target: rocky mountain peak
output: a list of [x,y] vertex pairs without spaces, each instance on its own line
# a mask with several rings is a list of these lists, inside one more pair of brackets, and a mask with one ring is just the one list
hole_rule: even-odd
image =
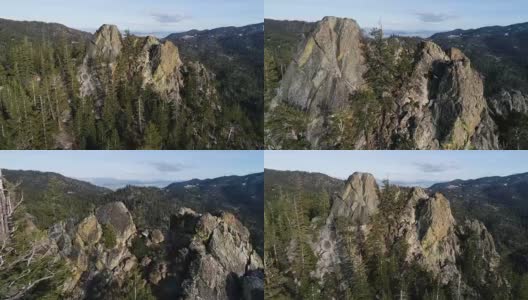
[[121,34],[116,25],[105,24],[100,27],[96,32],[93,39],[88,52],[92,57],[99,55],[108,60],[114,61],[120,53],[123,46],[122,43],[122,38]]
[[355,224],[359,226],[368,224],[370,217],[378,212],[379,198],[379,188],[373,175],[368,173],[361,173],[357,172],[349,177],[342,192],[333,196],[331,208],[325,224],[322,228],[319,235],[319,241],[314,244],[314,251],[320,259],[318,261],[313,276],[320,279],[328,272],[333,272],[335,266],[339,264],[340,260],[339,253],[340,249],[336,237],[335,226],[339,218],[346,219],[351,224]]
[[364,81],[362,76],[365,70],[361,31],[355,20],[332,17],[326,17],[316,25],[314,29],[300,48],[297,54],[288,68],[282,82],[278,95],[274,101],[275,105],[280,101],[295,105],[315,116],[319,115],[321,107],[326,106],[333,110],[343,106],[348,100],[350,94],[360,88]]
[[492,131],[492,128],[482,128],[488,124],[481,125],[487,117],[487,105],[484,96],[483,80],[478,72],[471,68],[470,61],[460,50],[453,48],[445,52],[437,45],[429,40],[421,44],[418,59],[415,65],[414,70],[405,87],[405,91],[399,102],[400,111],[399,120],[399,131],[403,130],[408,132],[410,138],[419,149],[436,149],[440,148],[455,149],[463,149],[468,147],[473,143],[487,144],[494,148],[496,141],[475,141],[473,137],[478,130],[479,138],[487,138],[486,131]]
[[366,223],[371,215],[376,214],[379,203],[379,187],[373,175],[368,173],[361,173],[357,172],[350,176],[346,182],[344,190],[340,195],[335,195],[333,199],[330,215],[328,221],[332,221],[338,217],[344,217],[351,218],[353,222]]

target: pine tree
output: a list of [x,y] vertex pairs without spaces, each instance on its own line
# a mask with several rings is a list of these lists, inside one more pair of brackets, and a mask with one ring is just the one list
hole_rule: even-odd
[[146,130],[145,135],[145,141],[143,145],[143,149],[148,150],[154,150],[161,149],[163,148],[162,141],[162,137],[160,134],[160,132],[157,127],[154,123],[150,122]]

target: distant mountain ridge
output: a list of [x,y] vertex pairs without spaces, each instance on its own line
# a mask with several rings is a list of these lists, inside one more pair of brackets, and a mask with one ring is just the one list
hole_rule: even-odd
[[67,27],[67,26],[57,23],[50,23],[35,21],[19,21],[4,19],[0,18],[0,45],[2,45],[5,40],[22,35],[35,40],[40,40],[44,38],[50,38],[54,39],[63,38],[76,42],[86,42],[92,37],[91,33]]

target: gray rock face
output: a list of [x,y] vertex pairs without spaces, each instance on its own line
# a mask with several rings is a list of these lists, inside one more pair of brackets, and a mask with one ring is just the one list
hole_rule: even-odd
[[[364,84],[363,75],[365,70],[363,50],[361,44],[361,29],[354,20],[331,17],[325,17],[316,27],[312,33],[306,40],[284,75],[277,97],[273,101],[272,108],[279,102],[285,102],[296,106],[305,111],[315,120],[321,116],[321,111],[327,109],[334,111],[344,106],[353,92],[357,90]],[[307,130],[315,146],[321,134],[318,122],[314,121]]]
[[339,265],[341,260],[339,252],[340,251],[337,234],[335,230],[335,224],[338,218],[345,218],[360,227],[364,227],[368,222],[371,216],[377,213],[379,202],[379,188],[373,175],[366,173],[355,173],[350,176],[345,185],[344,189],[340,195],[334,195],[331,209],[325,225],[321,230],[318,241],[313,246],[315,254],[319,259],[316,265],[316,269],[313,276],[317,278],[322,279],[326,273],[334,271],[335,266]]
[[[500,285],[505,284],[505,280],[494,275],[500,259],[495,249],[493,238],[482,223],[475,221],[467,221],[461,225],[457,224],[452,214],[449,201],[440,193],[430,195],[422,188],[400,189],[395,197],[404,203],[402,210],[395,216],[397,226],[385,233],[384,239],[395,242],[403,239],[408,244],[406,260],[410,262],[416,262],[437,278],[441,284],[456,290],[460,286],[460,292],[462,296],[471,299],[478,298],[479,292],[474,290],[465,283],[459,282],[462,272],[460,268],[460,263],[469,247],[477,247],[479,255],[476,259],[482,259],[484,268],[479,280],[484,284],[492,282]],[[317,259],[315,270],[311,273],[312,277],[321,281],[327,273],[342,272],[341,268],[352,260],[362,260],[361,254],[356,254],[360,257],[350,257],[350,251],[343,251],[343,242],[336,228],[336,218],[340,217],[350,221],[348,227],[339,229],[360,234],[357,237],[367,238],[374,225],[369,221],[378,213],[380,205],[379,190],[374,177],[369,174],[355,173],[347,181],[346,186],[338,200],[334,200],[326,223],[320,230],[317,241],[312,244],[312,249]],[[470,239],[474,245],[468,245]],[[294,240],[291,247],[295,246]],[[356,247],[361,247],[359,243]]]
[[171,225],[172,230],[179,227],[182,232],[171,232],[175,237],[188,236],[189,232],[194,232],[188,247],[192,258],[189,264],[189,274],[182,284],[184,291],[184,299],[229,299],[240,297],[241,285],[240,279],[246,271],[262,269],[264,264],[249,242],[249,232],[232,214],[223,213],[219,216],[213,216],[209,214],[200,215],[190,211],[182,211],[180,215],[176,216],[172,221],[176,223]]
[[[281,134],[269,132],[270,144],[274,143],[275,135],[293,139],[299,136],[306,138],[311,148],[330,147],[324,139],[330,126],[338,127],[336,140],[339,145],[346,136],[349,147],[356,149],[377,147],[385,149],[402,146],[397,141],[405,141],[405,146],[420,149],[499,149],[497,126],[489,114],[500,116],[512,111],[528,111],[527,97],[517,92],[506,92],[490,101],[491,113],[484,95],[483,80],[478,72],[472,68],[470,60],[459,50],[454,48],[445,51],[433,42],[425,41],[419,47],[413,62],[413,71],[401,89],[401,94],[393,97],[389,115],[382,120],[370,120],[376,124],[383,124],[383,129],[361,134],[360,128],[354,135],[354,141],[348,141],[351,137],[343,132],[345,127],[342,122],[353,122],[349,119],[338,121],[331,119],[346,106],[354,93],[369,88],[363,77],[367,67],[365,52],[373,50],[363,46],[369,42],[362,38],[359,27],[353,20],[328,17],[318,23],[314,30],[303,43],[284,76],[276,97],[273,99],[269,113],[273,115],[273,109],[280,103],[287,103],[298,108],[307,115],[308,121],[304,132],[295,132],[291,137],[287,131]],[[270,145],[279,148],[283,145]]]
[[379,189],[375,179],[371,174],[365,173],[355,173],[350,176],[345,185],[344,192],[340,195],[335,195],[333,198],[333,202],[330,214],[326,222],[333,222],[335,218],[340,217],[350,218],[353,223],[364,224],[368,222],[370,216],[376,213],[379,203]]
[[528,95],[525,95],[519,91],[514,90],[510,91],[504,90],[487,100],[491,111],[494,115],[506,118],[510,113],[514,112],[521,113],[528,113]]
[[[115,70],[117,59],[120,54],[123,47],[122,37],[116,25],[102,25],[95,34],[93,39],[88,47],[87,52],[82,65],[79,71],[80,93],[81,97],[88,97],[92,96],[96,97],[97,105],[101,106],[103,104],[101,98],[103,80],[105,79],[100,77],[95,70],[101,68],[103,72],[112,74]],[[102,65],[95,65],[98,61]]]
[[408,260],[418,260],[426,269],[434,274],[440,275],[440,279],[443,285],[458,279],[460,273],[456,266],[456,259],[460,252],[459,240],[455,233],[456,222],[451,213],[449,201],[442,194],[436,194],[432,196],[427,195],[423,189],[419,188],[415,188],[411,191],[411,195],[404,212],[400,217],[400,221],[402,225],[398,234],[402,234],[393,238],[403,238],[409,243]]
[[136,228],[132,218],[132,216],[128,210],[122,202],[113,202],[101,207],[97,209],[95,215],[99,224],[111,226],[115,232],[116,236],[116,244],[125,244],[129,240],[132,235],[136,233]]
[[[94,215],[88,216],[76,225],[69,221],[56,224],[51,227],[48,234],[50,240],[56,244],[59,253],[68,263],[71,267],[71,276],[65,281],[62,291],[67,294],[77,295],[73,298],[83,298],[86,288],[97,274],[104,273],[111,274],[112,278],[116,283],[121,284],[126,280],[129,271],[137,264],[137,260],[128,249],[128,241],[134,236],[136,229],[129,212],[122,202],[114,202],[99,208]],[[109,250],[104,244],[103,225],[112,226],[116,236],[116,246]]]
[[88,55],[93,58],[97,56],[101,56],[104,60],[111,61],[115,61],[120,53],[123,46],[122,42],[122,38],[121,34],[117,27],[118,26],[105,24],[99,28],[95,34],[94,39],[90,45],[88,51]]
[[143,78],[143,86],[150,86],[164,98],[180,104],[181,100],[180,92],[184,85],[181,70],[183,63],[180,57],[178,48],[172,42],[168,41],[162,43],[155,37],[150,36],[136,42],[143,44],[141,54],[137,66],[137,72],[141,73]]
[[[408,136],[418,149],[462,149],[470,147],[472,139],[480,125],[483,119],[487,117],[487,105],[484,96],[482,77],[471,67],[469,59],[458,49],[451,49],[446,53],[437,45],[432,42],[424,42],[421,46],[420,55],[413,72],[408,82],[403,96],[398,102],[399,111],[396,121],[397,125],[394,131]],[[481,142],[480,146],[485,146],[486,142]],[[493,145],[492,141],[487,145]],[[477,133],[481,133],[483,129]]]
[[[277,100],[293,104],[316,115],[322,104],[336,110],[347,101],[350,94],[359,88],[363,83],[362,75],[364,71],[363,56],[361,46],[361,32],[357,23],[351,19],[343,19],[332,17],[327,17],[318,23],[314,31],[304,44],[285,74]],[[330,83],[334,82],[335,86]]]
[[[135,47],[142,48],[135,64],[129,68],[130,72],[142,75],[142,87],[150,87],[165,100],[180,105],[182,101],[182,95],[184,88],[184,73],[190,71],[200,85],[197,89],[209,95],[211,100],[215,99],[216,91],[212,82],[214,75],[201,64],[194,62],[184,64],[180,57],[178,48],[170,41],[161,42],[155,37],[149,36],[144,38],[140,37],[133,37],[132,42]],[[80,92],[81,97],[90,97],[94,99],[96,108],[103,107],[106,95],[106,86],[112,81],[117,62],[123,49],[123,41],[118,29],[113,25],[103,25],[95,34],[79,72]],[[99,109],[96,109],[96,117],[99,117]],[[218,105],[215,101],[214,105]]]

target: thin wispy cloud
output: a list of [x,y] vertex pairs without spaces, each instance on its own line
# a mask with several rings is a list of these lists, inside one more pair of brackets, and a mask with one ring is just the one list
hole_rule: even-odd
[[174,24],[179,23],[190,18],[190,16],[182,15],[184,14],[178,14],[158,13],[151,13],[150,16],[154,18],[157,22],[164,24]]
[[150,162],[146,163],[148,164],[159,172],[164,173],[173,173],[182,171],[188,168],[187,167],[187,166],[183,164],[179,163],[159,162]]
[[439,13],[418,12],[414,14],[418,17],[420,21],[427,23],[439,23],[454,19],[456,18],[456,16],[447,14]]
[[451,163],[445,164],[447,163],[437,163],[439,164],[429,163],[418,162],[414,163],[415,167],[420,171],[426,173],[441,173],[456,170],[460,168],[456,165]]

